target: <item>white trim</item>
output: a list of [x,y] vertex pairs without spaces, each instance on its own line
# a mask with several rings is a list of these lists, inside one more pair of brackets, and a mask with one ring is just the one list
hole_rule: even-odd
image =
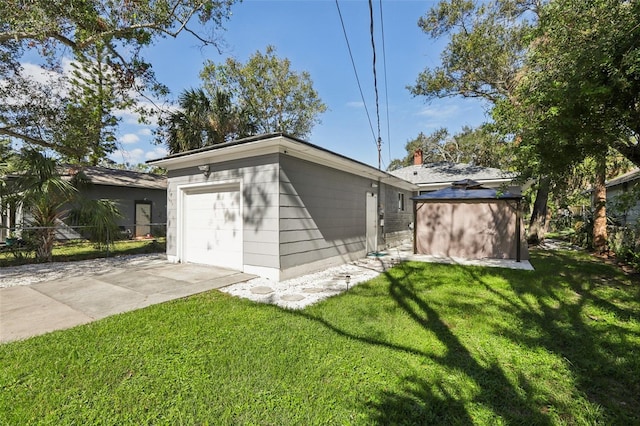
[[257,266],[255,265],[244,265],[243,270],[244,273],[255,275],[277,282],[281,281],[280,280],[281,271],[277,268]]
[[185,197],[191,193],[204,192],[214,192],[217,190],[222,190],[229,189],[238,190],[240,196],[239,203],[241,223],[240,230],[240,238],[242,243],[241,258],[242,271],[244,272],[244,205],[242,196],[243,192],[243,180],[235,179],[233,180],[224,180],[209,182],[203,182],[191,184],[176,185],[177,203],[176,226],[176,252],[175,259],[175,263],[184,263],[184,237],[186,224],[184,218],[184,203]]
[[358,162],[329,151],[325,151],[311,145],[282,136],[272,137],[186,155],[177,157],[167,158],[152,161],[148,163],[171,170],[193,167],[207,163],[216,163],[277,153],[287,155],[370,179],[410,191],[417,191],[417,185],[366,164]]

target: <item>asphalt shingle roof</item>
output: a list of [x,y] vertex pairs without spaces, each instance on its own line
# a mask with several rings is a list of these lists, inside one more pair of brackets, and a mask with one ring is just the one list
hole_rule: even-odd
[[403,179],[415,184],[449,183],[463,179],[470,179],[481,182],[483,181],[503,179],[507,180],[515,178],[514,174],[499,169],[484,167],[472,164],[462,163],[436,162],[438,163],[428,163],[421,165],[413,165],[388,172],[395,176]]
[[102,185],[157,189],[167,189],[167,178],[164,176],[127,170],[112,169],[96,166],[82,167],[83,172],[92,183],[96,185]]
[[632,181],[640,178],[640,168],[636,168],[636,169],[610,180],[606,182],[606,187],[609,187]]

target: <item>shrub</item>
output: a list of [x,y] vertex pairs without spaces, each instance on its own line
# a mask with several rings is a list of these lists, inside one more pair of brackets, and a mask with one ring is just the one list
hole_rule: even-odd
[[609,229],[609,243],[617,258],[633,267],[636,270],[640,271],[640,224],[635,224],[637,225],[624,227],[620,226],[611,226]]

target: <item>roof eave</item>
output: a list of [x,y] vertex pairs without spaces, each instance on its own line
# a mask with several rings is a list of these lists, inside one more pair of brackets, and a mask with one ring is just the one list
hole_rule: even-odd
[[322,165],[345,171],[387,184],[393,185],[409,191],[416,191],[419,187],[412,183],[375,168],[369,165],[349,158],[296,138],[283,134],[269,134],[212,147],[208,149],[181,153],[185,155],[173,155],[161,159],[149,161],[148,164],[159,166],[172,170],[189,167],[195,164],[202,164],[208,162],[220,162],[256,156],[278,153],[291,156]]

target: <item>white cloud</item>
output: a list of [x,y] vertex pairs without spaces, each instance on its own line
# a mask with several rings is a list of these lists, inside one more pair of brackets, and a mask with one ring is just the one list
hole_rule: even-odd
[[144,156],[145,155],[144,150],[139,148],[136,148],[131,150],[117,150],[112,153],[109,157],[114,161],[118,163],[122,163],[137,164],[143,162]]
[[120,110],[120,109],[114,111],[114,115],[115,115],[121,119],[124,124],[137,125],[139,125],[139,115],[137,112],[130,110]]
[[135,134],[131,133],[126,133],[128,134],[125,134],[119,138],[119,141],[124,144],[134,144],[140,141],[140,137]]
[[129,150],[123,149],[114,151],[109,157],[112,160],[118,163],[126,163],[134,165],[136,164],[143,163],[147,160],[161,159],[169,154],[165,147],[157,146],[148,151],[140,148],[137,148]]
[[23,75],[28,76],[30,79],[42,84],[48,83],[53,79],[58,79],[63,75],[53,71],[47,70],[38,65],[30,63],[23,63],[22,66],[23,71]]
[[151,129],[147,128],[142,128],[136,133],[143,136],[151,136],[152,134],[152,133]]
[[362,108],[364,107],[364,103],[361,101],[350,101],[352,102],[347,102],[347,107],[354,108]]
[[461,112],[459,107],[456,105],[446,105],[448,106],[436,107],[429,107],[431,106],[424,107],[418,112],[415,114],[418,116],[425,117],[431,119],[447,119],[453,117],[457,115]]
[[162,158],[168,155],[168,150],[163,147],[157,147],[152,150],[147,152],[146,151],[145,158],[146,160],[150,160]]

